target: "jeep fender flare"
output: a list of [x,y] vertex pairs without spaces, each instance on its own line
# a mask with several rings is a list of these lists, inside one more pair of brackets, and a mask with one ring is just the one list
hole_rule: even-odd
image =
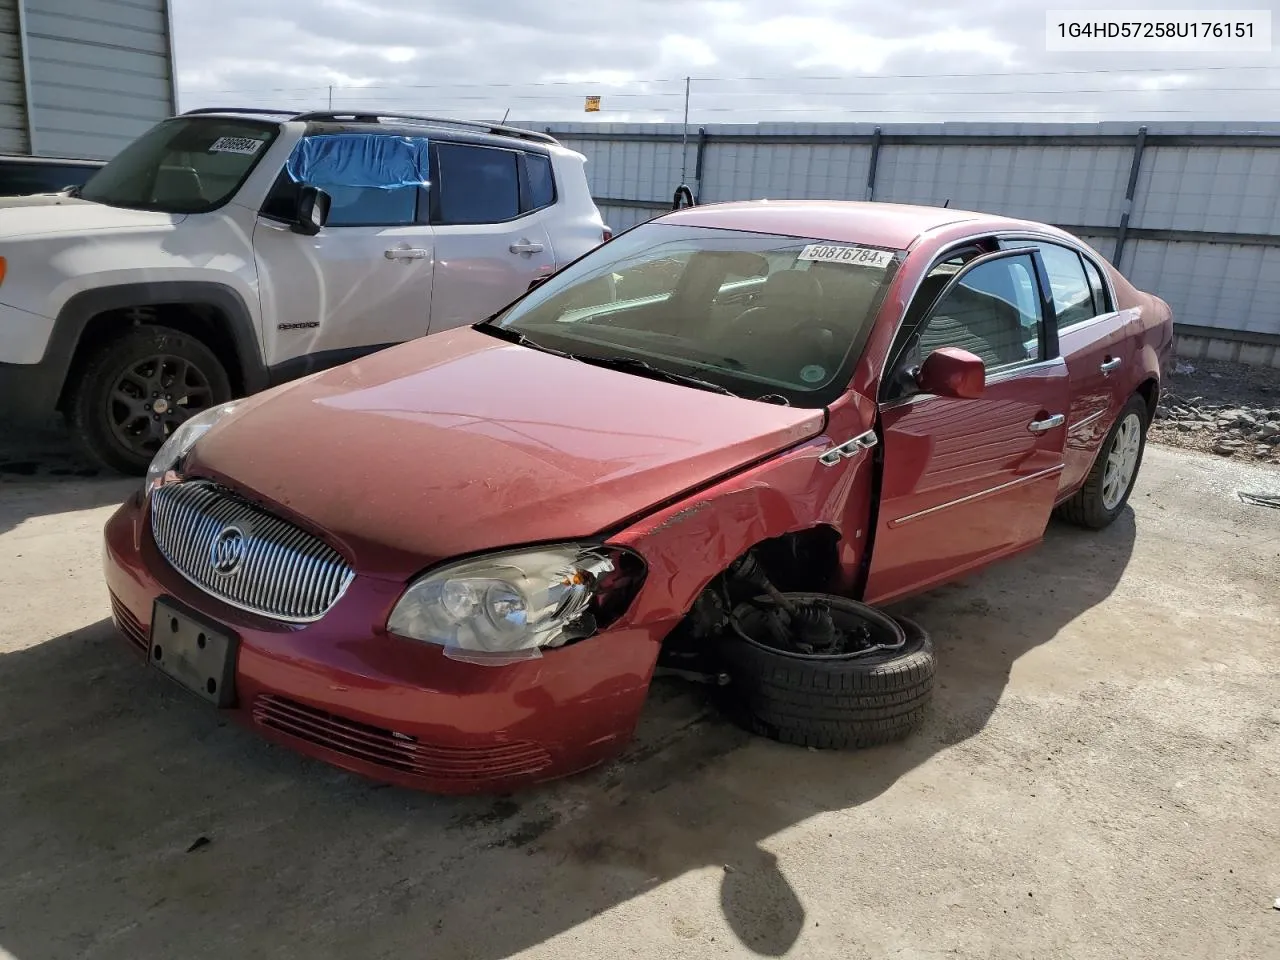
[[175,304],[212,307],[225,319],[241,371],[245,394],[251,394],[265,388],[268,383],[256,326],[252,315],[240,293],[222,283],[195,281],[163,281],[130,283],[86,290],[73,295],[59,311],[42,363],[48,367],[48,382],[55,385],[54,400],[61,396],[84,333],[93,318],[105,312],[130,308]]

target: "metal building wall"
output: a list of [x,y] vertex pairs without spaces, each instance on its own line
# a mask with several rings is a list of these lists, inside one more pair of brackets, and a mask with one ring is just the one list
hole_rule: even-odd
[[1214,123],[1138,124],[796,124],[712,125],[686,131],[676,124],[527,124],[548,131],[587,156],[590,184],[607,221],[617,232],[668,210],[682,171],[701,202],[762,198],[827,198],[941,204],[1049,222],[1072,231],[1110,260],[1122,245],[1119,267],[1140,287],[1156,292],[1173,306],[1181,334],[1265,345],[1280,363],[1280,124],[1231,125]]
[[29,137],[20,25],[19,0],[0,0],[0,153],[25,154],[29,152]]
[[154,123],[177,112],[169,14],[167,0],[0,0],[22,9],[27,86],[29,91],[30,152],[38,155],[101,158],[109,158]]

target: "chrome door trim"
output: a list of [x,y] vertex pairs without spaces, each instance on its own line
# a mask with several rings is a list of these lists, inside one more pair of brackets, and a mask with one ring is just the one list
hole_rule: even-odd
[[[1025,375],[1040,372],[1059,366],[1066,367],[1066,360],[1060,356],[1051,359],[1017,366],[1012,365],[996,368],[995,372],[986,378],[985,384],[990,385],[1020,378]],[[878,405],[880,410],[890,410],[934,399],[940,399],[936,394],[917,393]],[[974,402],[980,402],[984,397],[974,398]]]
[[1107,409],[1104,408],[1077,421],[1069,425],[1069,430],[1072,431],[1082,428],[1090,424],[1108,412]]
[[1065,463],[1054,466],[967,496],[943,503],[891,521],[890,526],[895,527],[953,507],[968,503],[1040,479],[1061,473],[1065,468]]

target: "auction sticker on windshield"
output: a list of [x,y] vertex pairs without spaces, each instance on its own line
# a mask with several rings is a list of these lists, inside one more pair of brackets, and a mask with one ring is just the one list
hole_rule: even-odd
[[244,155],[253,155],[260,149],[264,141],[252,138],[224,136],[216,140],[209,148],[209,153],[228,153]]
[[819,244],[810,244],[803,248],[797,259],[801,261],[840,263],[885,269],[893,261],[894,253],[887,251],[854,246]]

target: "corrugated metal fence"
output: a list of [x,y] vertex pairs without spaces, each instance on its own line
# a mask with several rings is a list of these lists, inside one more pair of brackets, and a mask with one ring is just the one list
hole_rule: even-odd
[[[677,124],[521,124],[549,132],[588,157],[590,185],[608,223],[618,231],[670,209],[673,191],[684,176],[700,202],[765,198],[830,198],[937,204],[1027,218],[1058,225],[1083,238],[1141,287],[1156,292],[1172,305],[1182,334],[1262,345],[1264,364],[1280,356],[1280,143],[1280,124],[1235,125],[1206,123],[1137,124],[794,124],[714,125],[688,130]],[[1236,345],[1232,356],[1254,348]]]

